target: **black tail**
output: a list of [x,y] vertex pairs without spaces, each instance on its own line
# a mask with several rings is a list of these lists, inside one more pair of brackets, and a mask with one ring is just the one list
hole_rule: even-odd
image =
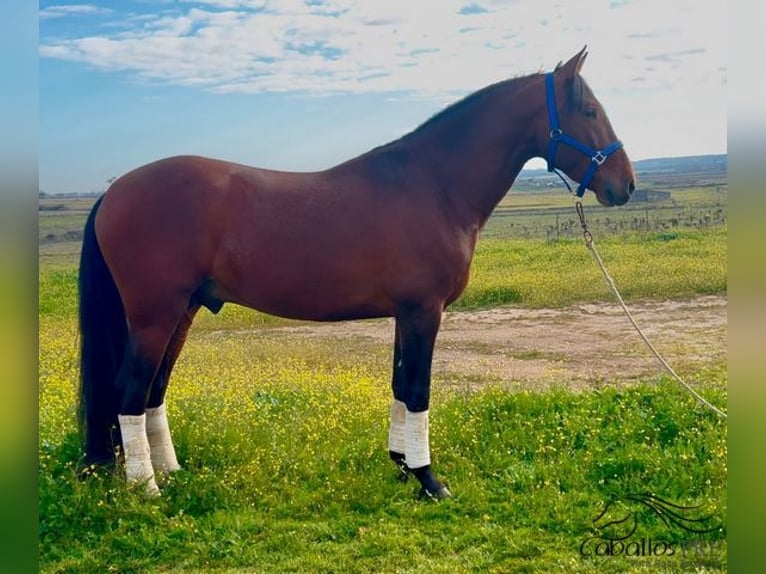
[[128,339],[127,325],[123,305],[115,283],[104,259],[95,234],[95,217],[103,197],[93,207],[85,224],[79,271],[79,319],[81,354],[80,359],[80,393],[79,418],[81,434],[84,442],[85,464],[107,464],[114,461],[115,447],[121,443],[117,417],[122,397],[116,386],[115,381],[123,359]]

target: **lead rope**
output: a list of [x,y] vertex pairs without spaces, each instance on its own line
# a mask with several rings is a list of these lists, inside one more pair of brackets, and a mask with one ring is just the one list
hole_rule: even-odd
[[680,377],[660,354],[646,336],[638,325],[627,307],[612,278],[609,274],[594,244],[592,235],[589,231],[583,208],[581,199],[575,196],[575,209],[579,218],[586,247],[590,250],[604,277],[608,286],[609,286],[616,297],[629,320],[647,346],[670,374],[677,381],[687,389],[695,398],[699,402],[706,407],[714,412],[725,420],[727,420],[727,414],[716,407],[702,397],[688,384]]

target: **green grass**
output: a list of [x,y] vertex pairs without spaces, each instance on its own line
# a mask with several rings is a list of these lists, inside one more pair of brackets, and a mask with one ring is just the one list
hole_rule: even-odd
[[[456,310],[467,310],[509,304],[531,307],[558,307],[586,301],[612,299],[598,267],[581,239],[553,241],[510,239],[481,239],[476,251],[469,286],[463,295],[452,307]],[[726,244],[727,234],[725,226],[711,229],[673,231],[647,234],[628,234],[596,240],[596,247],[625,300],[657,297],[676,298],[702,294],[725,293],[727,288]]]
[[[713,541],[714,554],[694,557],[581,557],[579,546],[593,531],[592,522],[611,495],[650,491],[684,505],[699,505],[722,526],[726,519],[726,425],[660,381],[625,390],[608,389],[595,393],[510,393],[488,390],[469,396],[444,396],[433,408],[432,435],[435,463],[455,493],[454,499],[438,504],[415,501],[415,484],[400,484],[385,454],[385,387],[340,401],[332,400],[334,382],[322,390],[330,400],[317,404],[316,394],[292,387],[239,396],[241,419],[216,424],[206,416],[233,405],[216,397],[185,406],[173,416],[184,468],[164,484],[162,499],[147,501],[109,474],[79,483],[71,471],[77,457],[76,435],[67,432],[60,443],[42,447],[40,477],[40,551],[42,572],[236,571],[271,572],[600,572],[725,571],[725,528],[700,536],[664,525],[651,515],[642,514],[636,536],[678,545]],[[725,402],[723,370],[707,374],[704,395],[718,404]],[[326,432],[328,418],[338,423],[333,432]]]
[[[435,373],[431,417],[432,450],[436,469],[456,496],[439,504],[416,500],[416,483],[400,484],[385,451],[389,400],[389,345],[361,339],[339,349],[339,341],[303,339],[265,328],[286,322],[228,304],[218,317],[202,311],[174,373],[168,407],[177,450],[184,469],[162,482],[163,497],[148,501],[121,479],[105,472],[81,482],[73,472],[80,453],[75,417],[77,384],[76,243],[62,242],[41,247],[39,313],[39,560],[41,572],[575,572],[717,572],[726,571],[726,424],[695,403],[667,377],[587,392],[568,392],[566,379],[547,392],[508,391],[478,376],[468,391]],[[580,240],[543,241],[485,237],[480,241],[468,290],[454,306],[460,311],[506,304],[534,307],[612,300],[597,269]],[[596,235],[598,247],[626,299],[671,298],[726,292],[726,227],[673,229],[648,234]],[[593,521],[610,497],[646,490],[709,515],[720,529],[700,536],[663,523],[654,515],[638,508],[636,539],[674,544],[674,556],[581,556],[580,544],[595,533]],[[706,399],[721,407],[726,406],[727,365],[708,363],[687,374]]]

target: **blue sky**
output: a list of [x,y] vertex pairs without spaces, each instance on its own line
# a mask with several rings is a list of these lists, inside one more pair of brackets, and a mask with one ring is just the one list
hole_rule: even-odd
[[[73,3],[41,0],[39,18],[39,185],[47,193],[99,191],[108,179],[155,159],[181,153],[200,154],[274,169],[313,170],[333,165],[408,132],[449,103],[488,84],[512,76],[550,69],[588,44],[589,54],[583,74],[609,113],[613,125],[633,159],[726,152],[727,57],[728,31],[726,1],[624,0],[450,0],[404,1],[300,0],[117,1]],[[544,165],[534,159],[530,167]]]

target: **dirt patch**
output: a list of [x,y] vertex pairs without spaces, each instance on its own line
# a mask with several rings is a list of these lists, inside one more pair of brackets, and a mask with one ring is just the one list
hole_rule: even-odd
[[[664,373],[663,368],[636,332],[619,305],[602,303],[581,305],[559,309],[526,309],[505,307],[476,312],[445,312],[437,343],[433,367],[435,379],[473,386],[483,381],[492,380],[516,386],[544,386],[566,382],[572,389],[630,382]],[[706,296],[687,300],[645,301],[628,304],[632,315],[654,346],[677,371],[697,371],[701,366],[725,361],[727,345],[727,298],[720,296]],[[292,336],[343,338],[368,338],[390,345],[393,335],[393,319],[325,324],[312,324],[280,328]]]

